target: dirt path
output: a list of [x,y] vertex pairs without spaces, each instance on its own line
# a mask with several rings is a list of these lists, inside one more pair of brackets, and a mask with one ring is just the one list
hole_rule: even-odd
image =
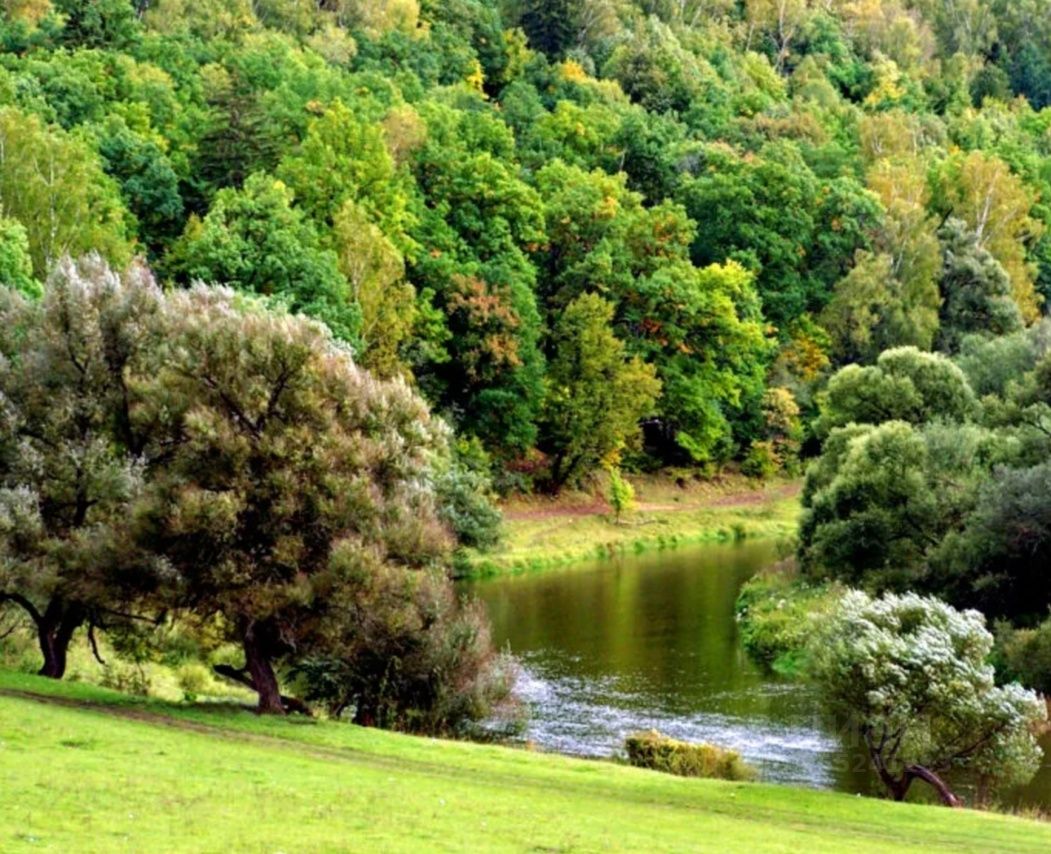
[[[687,511],[710,508],[747,507],[794,497],[801,492],[801,482],[793,482],[772,490],[747,490],[718,495],[706,495],[674,503],[639,502],[637,509],[641,512],[666,512]],[[504,510],[504,517],[509,521],[542,520],[560,518],[572,518],[610,513],[611,509],[608,504],[600,500],[578,505],[561,504],[554,500],[539,507],[517,507]]]

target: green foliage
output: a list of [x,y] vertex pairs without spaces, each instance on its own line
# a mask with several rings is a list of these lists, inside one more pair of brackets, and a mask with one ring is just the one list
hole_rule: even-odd
[[28,296],[40,296],[42,292],[40,284],[34,279],[28,237],[25,229],[20,222],[0,216],[0,284],[18,291]]
[[962,371],[946,357],[908,347],[885,351],[874,366],[848,365],[831,378],[820,402],[821,413],[818,429],[823,436],[832,429],[853,423],[878,425],[895,419],[917,425],[937,419],[953,422],[967,422],[978,414],[977,400]]
[[357,105],[354,111],[337,100],[317,119],[312,122],[306,137],[298,149],[283,159],[276,175],[289,186],[303,210],[318,224],[331,224],[347,200],[351,200],[388,234],[404,243],[403,233],[409,223],[406,196],[395,174],[395,165],[384,141],[384,130],[379,123],[367,121],[366,105]]
[[987,395],[1006,396],[1011,384],[1034,369],[1037,361],[1037,345],[1030,332],[1017,332],[1009,335],[990,337],[980,333],[963,337],[960,341],[959,350],[955,360],[966,376],[969,384],[977,395],[983,397]]
[[743,459],[741,465],[741,471],[747,476],[758,479],[769,479],[777,473],[780,467],[780,461],[772,442],[766,441],[753,441]]
[[799,553],[803,569],[813,576],[830,577],[882,590],[939,589],[942,582],[932,575],[932,564],[941,558],[941,550],[951,544],[950,534],[960,530],[968,513],[974,508],[981,487],[994,465],[1010,456],[1012,446],[990,432],[977,427],[933,424],[918,428],[898,420],[875,427],[849,427],[830,436],[831,454],[810,470],[804,496],[804,513],[801,521]]
[[645,364],[637,357],[627,358],[623,344],[612,332],[613,306],[594,294],[582,294],[567,305],[551,335],[553,354],[548,367],[548,390],[542,422],[541,446],[552,456],[551,479],[556,488],[569,484],[578,485],[626,447],[637,447],[640,436],[639,421],[651,412],[660,392],[660,384],[653,366]]
[[126,49],[134,45],[140,35],[135,5],[131,0],[53,0],[54,8],[64,16],[62,34],[62,41],[77,47]]
[[998,468],[984,484],[973,511],[967,519],[964,531],[949,542],[943,561],[947,587],[954,599],[982,609],[987,614],[1025,620],[1040,619],[1051,607],[1046,571],[1051,562],[1051,461],[1028,468]]
[[962,221],[952,219],[945,224],[939,234],[944,246],[944,254],[940,285],[943,297],[939,338],[939,347],[949,352],[957,352],[962,336],[975,333],[993,336],[1005,336],[1022,329],[1022,313],[1013,298],[1010,277],[999,262],[980,245],[978,236],[968,230]]
[[691,744],[663,736],[655,730],[629,735],[625,740],[624,745],[629,765],[679,776],[736,781],[751,781],[758,777],[756,770],[743,761],[739,752],[710,744]]
[[635,505],[635,490],[629,481],[622,476],[619,468],[609,468],[608,473],[609,480],[607,492],[607,499],[614,511],[616,521],[620,520],[623,514],[633,509]]
[[966,770],[979,776],[986,785],[1009,786],[1030,779],[1038,767],[1041,753],[1032,730],[1047,719],[1043,700],[1016,684],[997,688],[992,666],[986,662],[994,644],[983,617],[975,611],[960,612],[941,602],[911,594],[873,599],[857,591],[848,593],[815,635],[812,651],[813,674],[830,710],[855,726],[864,742],[879,778],[893,798],[901,801],[916,778],[934,785],[944,803],[959,803],[939,775]]
[[179,179],[169,159],[155,141],[138,136],[122,122],[114,121],[107,128],[99,143],[99,150],[106,172],[120,183],[122,196],[128,209],[136,217],[140,241],[155,251],[174,236],[182,217],[184,205],[179,190]]
[[492,462],[477,439],[456,441],[449,457],[436,464],[434,474],[439,517],[453,530],[459,543],[467,547],[485,551],[493,548],[499,543],[503,516],[495,505],[490,474]]
[[1033,628],[1017,629],[1007,622],[995,625],[995,646],[993,658],[997,666],[998,675],[1005,680],[1014,681],[1039,692],[1046,697],[1051,695],[1051,619],[1047,619]]
[[510,692],[514,682],[514,669],[509,657],[494,655],[484,609],[478,603],[460,607],[445,577],[393,570],[372,574],[366,584],[358,585],[352,598],[342,603],[347,610],[341,632],[325,656],[306,660],[292,671],[305,683],[307,699],[325,702],[334,717],[348,711],[357,724],[434,735],[466,734],[473,725],[493,716],[503,716],[510,727],[514,723]]
[[[198,277],[271,297],[323,321],[354,348],[358,364],[386,379],[404,378],[464,437],[477,437],[492,456],[497,483],[530,486],[543,458],[554,461],[553,481],[580,482],[625,444],[639,466],[716,466],[733,461],[760,475],[775,463],[790,473],[806,433],[769,424],[769,391],[787,388],[808,419],[828,365],[872,364],[889,348],[960,352],[969,336],[1015,334],[1041,316],[1041,289],[1051,294],[1051,184],[1047,156],[1047,1],[834,3],[707,0],[523,0],[519,2],[216,0],[6,0],[0,36],[0,205],[13,226],[0,237],[0,275],[27,289],[17,228],[24,229],[34,280],[42,282],[62,256],[96,251],[119,268],[140,251],[169,279],[184,285]],[[956,411],[926,397],[912,369],[898,372],[837,377],[815,439],[854,419],[926,421],[935,407],[950,421],[981,417],[964,390]],[[586,294],[612,306],[608,330],[638,388],[599,420],[595,358],[573,365],[564,331],[568,307]],[[1021,441],[1028,464],[1041,461],[1044,412],[1006,381],[1009,359],[974,388],[998,396],[983,417]],[[973,342],[966,372],[978,377]],[[650,407],[653,374],[661,391]]]
[[684,181],[679,197],[694,220],[705,223],[692,245],[692,258],[700,265],[736,258],[749,267],[758,268],[757,287],[768,319],[780,327],[807,310],[819,310],[826,302],[833,283],[849,268],[856,249],[866,246],[865,232],[878,214],[878,202],[854,182],[840,182],[833,187],[821,186],[792,143],[784,142],[771,145],[758,156],[739,156],[724,146],[711,146],[704,151],[694,177]]
[[352,302],[335,253],[322,248],[314,225],[292,206],[293,194],[282,183],[264,174],[252,175],[241,190],[221,189],[204,220],[192,219],[168,256],[166,268],[181,283],[201,282],[222,284],[271,297],[287,304],[290,308],[323,320],[339,338],[355,342],[360,326],[360,313]]
[[818,626],[834,609],[843,590],[837,586],[825,583],[812,583],[800,578],[790,565],[776,567],[749,580],[742,587],[735,605],[736,616],[743,646],[753,659],[772,671],[787,676],[806,674],[811,636]]
[[7,217],[17,219],[26,230],[35,278],[43,280],[63,255],[98,252],[115,264],[125,264],[131,255],[124,210],[116,186],[102,171],[98,156],[84,140],[45,125],[39,118],[4,106],[0,111],[0,202]]

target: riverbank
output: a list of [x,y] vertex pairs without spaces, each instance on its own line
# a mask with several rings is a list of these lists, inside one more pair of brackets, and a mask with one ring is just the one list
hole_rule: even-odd
[[789,540],[794,537],[799,515],[799,481],[777,480],[763,485],[734,474],[709,481],[676,481],[667,477],[632,478],[638,507],[618,521],[605,501],[591,494],[571,494],[554,499],[539,497],[509,501],[502,508],[505,520],[503,541],[496,550],[484,554],[470,553],[457,566],[460,577],[480,577],[547,569],[627,553],[640,553],[708,542],[725,542],[757,538]]
[[892,851],[1046,851],[1051,845],[1051,825],[1005,816],[889,802],[771,785],[682,779],[604,762],[584,761],[508,748],[411,737],[335,723],[259,718],[240,708],[146,702],[85,685],[0,672],[0,774],[5,804],[0,821],[0,849],[6,852],[217,851],[622,851]]

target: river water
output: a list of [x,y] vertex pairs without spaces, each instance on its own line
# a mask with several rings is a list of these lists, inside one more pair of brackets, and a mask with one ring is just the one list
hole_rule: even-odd
[[[809,687],[762,672],[743,651],[734,618],[734,603],[742,583],[777,557],[771,543],[746,543],[624,557],[542,573],[503,577],[465,584],[463,588],[483,601],[489,610],[496,642],[509,647],[523,665],[518,692],[531,708],[527,738],[546,750],[606,758],[617,752],[628,733],[652,728],[676,738],[733,747],[760,770],[763,780],[852,792],[873,793],[873,783],[864,754],[824,718]],[[1051,808],[1051,759],[1045,759],[1045,768],[1017,799]],[[1051,739],[1044,747],[1051,755]]]

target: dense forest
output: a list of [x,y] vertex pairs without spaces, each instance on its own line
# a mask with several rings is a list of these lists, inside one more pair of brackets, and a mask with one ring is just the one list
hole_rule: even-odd
[[840,364],[874,361],[882,350],[904,344],[954,355],[977,347],[972,334],[1015,333],[1039,318],[1050,281],[1051,18],[1045,3],[960,0],[901,2],[524,0],[518,3],[265,0],[230,3],[105,0],[6,0],[0,42],[0,277],[27,292],[37,291],[60,256],[96,251],[117,267],[142,254],[165,283],[219,282],[267,296],[322,320],[355,350],[359,364],[381,377],[406,376],[458,433],[464,458],[493,472],[500,489],[559,489],[606,467],[715,466],[736,459],[757,475],[793,466],[819,386]]
[[[762,578],[746,591],[746,642],[770,661],[795,657],[831,597],[841,604],[826,655],[813,661],[837,691],[850,684],[850,645],[875,625],[945,632],[960,647],[937,661],[950,688],[967,662],[972,717],[930,723],[949,764],[977,761],[960,740],[985,729],[980,761],[1033,765],[1034,696],[993,687],[989,659],[1003,677],[1051,692],[1051,325],[1044,318],[1051,293],[1051,0],[0,0],[0,466],[1,604],[20,606],[35,623],[49,675],[62,676],[69,639],[81,627],[124,633],[183,608],[198,614],[197,637],[240,645],[246,664],[225,671],[258,692],[264,711],[294,711],[277,678],[291,675],[337,712],[354,705],[359,720],[442,732],[508,698],[509,676],[476,609],[458,610],[443,569],[457,545],[485,548],[498,536],[492,493],[549,492],[589,485],[598,472],[675,470],[704,476],[732,466],[755,478],[806,472],[796,578]],[[902,798],[912,778],[909,764],[887,787]],[[998,620],[993,637],[958,607]],[[856,711],[865,698],[840,691],[835,701]],[[387,691],[395,658],[403,681]]]

